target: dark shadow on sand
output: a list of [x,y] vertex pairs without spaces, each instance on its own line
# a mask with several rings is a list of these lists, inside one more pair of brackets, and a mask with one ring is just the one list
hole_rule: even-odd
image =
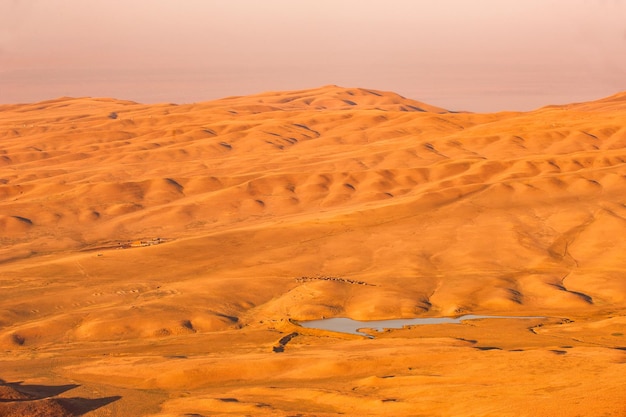
[[[21,393],[26,394],[36,399],[41,399],[53,397],[75,388],[79,387],[79,385],[71,384],[55,386],[39,385],[23,385],[23,381],[6,383],[0,380],[0,385],[5,385]],[[0,401],[15,401],[13,400],[8,400],[0,398]]]
[[9,411],[12,409],[15,411],[23,409],[25,407],[31,407],[35,404],[41,404],[43,399],[44,404],[49,401],[59,404],[63,409],[68,411],[71,415],[80,416],[110,404],[122,398],[121,396],[114,396],[99,398],[69,397],[60,398],[57,396],[80,386],[76,384],[56,385],[47,385],[23,384],[23,381],[13,382],[6,382],[0,378],[0,386],[4,386],[25,395],[26,398],[0,398],[0,402],[5,411]]
[[121,396],[110,396],[112,397],[94,398],[84,398],[80,397],[70,398],[59,398],[57,399],[64,407],[75,415],[80,416],[110,404],[122,398]]

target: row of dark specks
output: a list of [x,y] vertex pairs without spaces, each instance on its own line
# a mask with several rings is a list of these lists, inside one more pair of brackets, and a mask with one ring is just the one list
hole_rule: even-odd
[[295,279],[297,283],[298,282],[306,282],[322,280],[323,281],[331,281],[340,282],[348,284],[356,285],[375,286],[366,282],[343,278],[339,277],[327,276],[317,276],[311,277],[307,276],[303,276]]

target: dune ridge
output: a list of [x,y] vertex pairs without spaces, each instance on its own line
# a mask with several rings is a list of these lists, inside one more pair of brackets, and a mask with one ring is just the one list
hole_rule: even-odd
[[[63,98],[37,103],[0,106],[0,315],[1,379],[48,378],[53,382],[72,380],[121,399],[84,414],[133,409],[136,415],[327,415],[556,415],[623,415],[626,289],[623,234],[626,230],[626,92],[587,103],[545,106],[530,112],[471,113],[450,111],[384,91],[326,86],[315,89],[266,93],[184,105],[166,104],[150,105],[105,98]],[[296,321],[345,316],[360,320],[463,315],[470,313],[547,317],[527,328],[510,321],[396,330],[378,335],[375,341],[299,327]],[[477,385],[493,383],[486,373],[495,359],[503,375],[492,395]],[[465,376],[443,363],[453,355],[465,366]],[[532,375],[512,365],[520,357],[540,373]],[[524,399],[535,394],[534,386],[547,390],[533,408]],[[448,404],[446,393],[455,386],[465,387]],[[437,387],[427,401],[422,401],[427,386]],[[523,377],[533,380],[526,386],[509,382]],[[411,353],[417,348],[425,357],[418,362]],[[585,363],[583,380],[575,371]],[[605,388],[595,386],[603,373]],[[557,385],[551,374],[567,382]]]

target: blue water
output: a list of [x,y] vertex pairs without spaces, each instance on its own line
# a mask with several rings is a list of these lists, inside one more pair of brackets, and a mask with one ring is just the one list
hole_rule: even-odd
[[351,334],[362,335],[368,337],[372,336],[360,330],[363,329],[370,329],[378,332],[387,329],[399,329],[405,326],[420,325],[445,324],[459,324],[463,321],[467,320],[484,319],[536,319],[545,317],[521,316],[496,316],[474,315],[465,315],[455,318],[446,317],[440,318],[427,318],[397,319],[370,321],[360,321],[347,318],[332,318],[299,322],[298,324],[303,327]]

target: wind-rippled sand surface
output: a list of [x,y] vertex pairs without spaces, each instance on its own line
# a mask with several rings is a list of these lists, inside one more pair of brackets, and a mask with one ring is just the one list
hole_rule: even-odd
[[[545,107],[531,112],[480,114],[450,112],[387,92],[329,86],[320,89],[262,94],[188,105],[146,105],[110,99],[67,98],[38,103],[0,106],[0,379],[0,414],[27,416],[26,406],[50,416],[341,416],[626,416],[626,102],[624,93],[594,102]],[[298,327],[295,321],[344,316],[359,320],[454,316],[465,314],[547,317],[533,320],[497,319],[407,328],[378,333],[374,339]]]

